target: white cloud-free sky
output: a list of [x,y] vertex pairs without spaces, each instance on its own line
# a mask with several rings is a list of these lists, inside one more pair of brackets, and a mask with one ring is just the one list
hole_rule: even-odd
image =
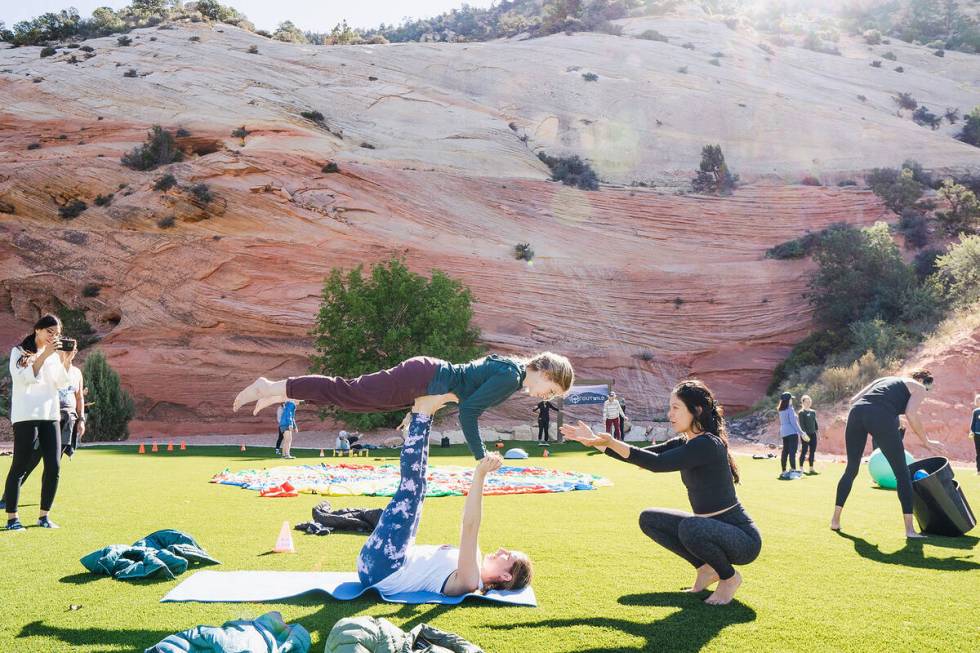
[[[381,23],[396,24],[406,17],[415,18],[431,17],[462,6],[464,0],[223,0],[219,0],[225,5],[230,5],[246,15],[259,29],[273,30],[281,21],[292,20],[300,29],[314,31],[327,31],[343,19],[355,27],[369,28],[377,26]],[[130,4],[127,0],[5,0],[0,0],[0,19],[10,26],[19,21],[31,18],[44,13],[75,7],[83,17],[89,17],[95,8],[102,6],[118,9]],[[489,7],[493,0],[467,0],[466,4],[475,7]]]

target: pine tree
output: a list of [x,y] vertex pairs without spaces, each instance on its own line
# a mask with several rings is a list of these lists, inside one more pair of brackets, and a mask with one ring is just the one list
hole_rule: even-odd
[[128,439],[128,424],[135,414],[135,407],[133,397],[122,388],[119,375],[113,370],[102,353],[97,351],[89,355],[83,367],[83,374],[86,403],[91,405],[86,412],[86,426],[85,441],[116,441]]

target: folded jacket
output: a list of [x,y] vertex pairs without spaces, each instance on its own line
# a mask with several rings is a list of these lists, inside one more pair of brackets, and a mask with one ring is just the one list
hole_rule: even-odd
[[82,557],[80,561],[90,572],[108,575],[121,580],[150,577],[158,575],[171,579],[187,570],[191,563],[206,563],[221,564],[209,555],[191,536],[177,530],[165,529],[153,533],[137,541],[132,545],[110,545]]

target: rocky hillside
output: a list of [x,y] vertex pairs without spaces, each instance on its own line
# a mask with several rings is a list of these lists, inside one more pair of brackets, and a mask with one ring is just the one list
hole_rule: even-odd
[[[476,320],[490,349],[507,353],[552,349],[572,355],[581,377],[614,379],[638,418],[660,413],[670,384],[688,373],[702,376],[731,408],[751,405],[764,391],[772,369],[810,329],[811,313],[803,296],[808,263],[765,260],[767,247],[835,222],[868,223],[893,217],[866,189],[798,185],[804,174],[831,183],[912,157],[936,171],[977,167],[977,150],[951,138],[952,126],[930,131],[897,112],[892,95],[905,91],[935,109],[980,105],[978,58],[949,51],[943,59],[916,45],[891,44],[904,73],[869,66],[880,55],[860,42],[841,43],[842,57],[774,45],[772,56],[759,48],[760,37],[704,18],[668,17],[625,20],[627,35],[654,28],[669,37],[668,43],[600,34],[557,35],[528,41],[324,47],[279,43],[227,25],[187,24],[133,31],[129,47],[110,37],[86,41],[92,52],[64,49],[41,59],[38,46],[0,51],[0,339],[15,343],[40,308],[56,300],[82,309],[103,337],[101,345],[139,402],[134,432],[240,432],[269,427],[264,421],[230,414],[233,392],[259,373],[282,376],[303,372],[322,278],[330,270],[400,256],[417,272],[437,267],[467,282],[476,296]],[[718,143],[745,184],[727,199],[680,194],[707,143]],[[142,141],[154,123],[179,132],[185,161],[146,173],[123,167],[119,157]],[[604,182],[599,191],[582,191],[550,182],[538,152],[587,157]],[[512,258],[517,242],[530,242],[537,253],[532,266]],[[510,403],[499,416],[523,417],[531,402]],[[58,215],[76,199],[88,208],[72,219]],[[165,172],[175,175],[175,187],[154,189]],[[188,190],[206,183],[210,202]],[[319,123],[300,116],[303,111],[321,111]],[[322,172],[331,160],[340,172]]]

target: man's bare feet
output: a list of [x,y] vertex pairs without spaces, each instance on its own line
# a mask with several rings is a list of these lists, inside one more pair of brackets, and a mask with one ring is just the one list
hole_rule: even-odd
[[693,593],[699,592],[704,590],[714,583],[719,581],[719,577],[713,568],[706,564],[697,569],[697,576],[694,585],[686,591]]
[[720,580],[716,589],[705,601],[706,604],[713,605],[724,605],[730,603],[739,587],[742,583],[742,576],[736,571],[734,575],[730,578],[725,580]]
[[272,382],[263,377],[259,378],[239,393],[234,400],[233,409],[236,413],[243,406],[252,402],[256,402],[252,415],[256,415],[264,408],[286,400],[285,387],[285,381]]
[[839,520],[833,518],[830,524],[830,529],[834,531],[840,531],[840,524]]

